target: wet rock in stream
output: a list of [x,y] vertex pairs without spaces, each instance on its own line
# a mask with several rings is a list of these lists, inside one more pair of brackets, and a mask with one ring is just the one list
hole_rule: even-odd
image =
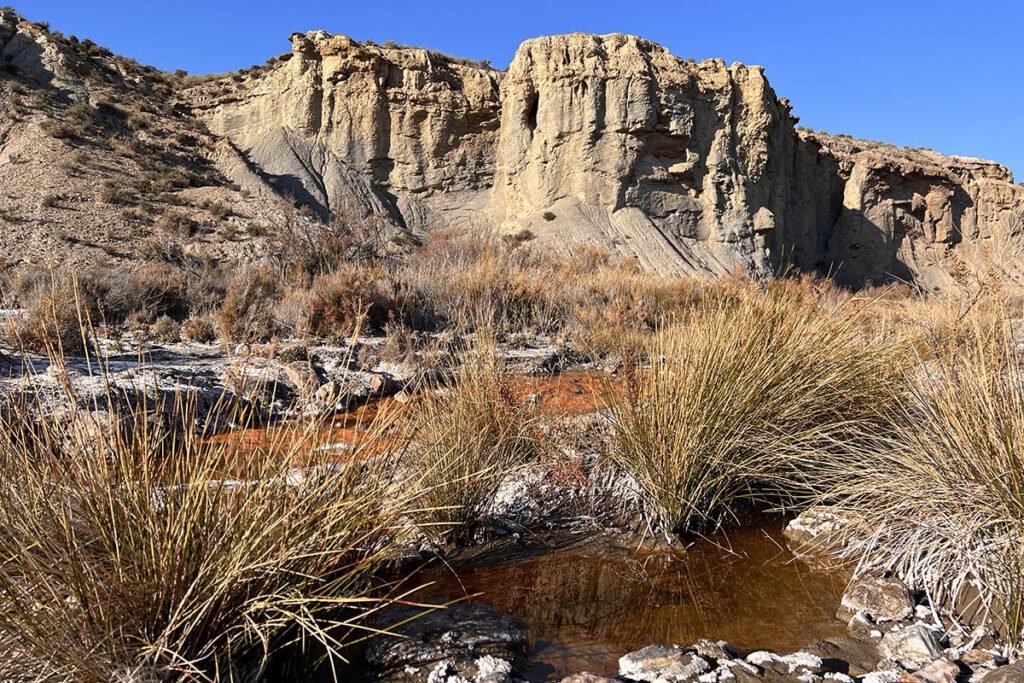
[[488,605],[472,602],[462,602],[422,614],[422,609],[410,606],[395,607],[382,612],[375,627],[389,633],[372,638],[365,654],[367,677],[380,681],[442,683],[469,681],[476,683],[499,683],[508,679],[514,665],[521,664],[526,658],[528,647],[526,625]]
[[847,621],[856,615],[862,615],[874,623],[892,622],[910,618],[914,612],[914,605],[910,591],[900,579],[877,576],[866,576],[855,579],[849,586],[842,597],[837,617]]

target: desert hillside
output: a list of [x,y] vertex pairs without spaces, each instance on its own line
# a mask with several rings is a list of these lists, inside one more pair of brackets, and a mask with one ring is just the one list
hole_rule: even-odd
[[[292,51],[236,73],[197,76],[147,67],[0,8],[0,682],[135,683],[1005,683],[1024,680],[1024,188],[998,163],[805,130],[757,66],[687,60],[637,36],[572,34],[527,39],[505,70],[415,47],[357,41],[319,31],[291,35]],[[90,3],[87,16],[133,38],[152,29],[140,5],[103,15]],[[379,8],[337,2],[339,17],[380,23]],[[236,34],[251,3],[218,3]],[[556,25],[554,4],[523,19]],[[175,55],[187,54],[181,31],[165,31]],[[791,50],[761,26],[754,40]],[[254,22],[278,28],[264,5]]]
[[264,252],[263,237],[297,207],[312,221],[384,219],[394,234],[420,234],[441,228],[518,235],[565,254],[581,243],[597,242],[661,274],[772,274],[785,266],[835,275],[840,282],[856,286],[896,278],[934,287],[945,283],[950,257],[962,244],[983,242],[1016,229],[1024,203],[1024,190],[1000,164],[800,130],[787,102],[776,95],[760,67],[680,59],[654,43],[630,35],[559,35],[527,40],[505,72],[419,48],[365,43],[322,32],[292,35],[292,51],[255,68],[215,77],[176,75],[137,65],[85,40],[58,35],[5,9],[0,18],[0,43],[6,68],[0,81],[4,110],[0,170],[4,199],[0,254],[9,263],[151,258],[181,251],[206,260],[249,258]]

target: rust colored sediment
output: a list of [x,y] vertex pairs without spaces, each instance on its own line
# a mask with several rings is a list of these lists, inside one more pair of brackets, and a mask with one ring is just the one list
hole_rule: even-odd
[[[389,397],[372,399],[358,407],[338,413],[321,425],[312,428],[286,423],[269,427],[243,429],[211,437],[208,442],[227,445],[229,453],[236,455],[260,453],[291,453],[297,459],[315,449],[336,447],[337,453],[330,456],[346,460],[350,453],[357,452],[362,456],[376,455],[401,447],[401,440],[396,429],[410,413],[415,401],[403,403]],[[621,381],[599,370],[581,370],[545,375],[515,376],[508,378],[509,390],[519,401],[533,403],[541,415],[551,418],[583,414],[599,410],[610,392],[621,386]]]

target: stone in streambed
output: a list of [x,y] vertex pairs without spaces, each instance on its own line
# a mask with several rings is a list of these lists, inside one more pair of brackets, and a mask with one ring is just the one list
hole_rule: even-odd
[[678,646],[652,645],[619,658],[619,677],[632,681],[647,681],[652,682],[692,680],[711,669],[709,663],[704,659],[695,653],[689,652]]
[[[527,652],[526,625],[516,619],[482,603],[466,602],[439,608],[423,615],[422,608],[408,606],[394,607],[383,612],[375,626],[392,634],[376,636],[369,643],[365,657],[370,676],[375,679],[416,682],[422,681],[445,682],[461,677],[471,681],[498,683],[511,669],[511,665],[524,659]],[[510,664],[508,671],[496,659]]]
[[910,618],[914,612],[914,606],[909,589],[900,579],[875,576],[868,576],[853,580],[842,597],[837,617],[845,621],[859,614],[865,615],[875,623],[898,621]]
[[879,645],[879,652],[882,657],[898,662],[907,669],[913,669],[924,666],[941,657],[943,653],[942,648],[934,632],[923,625],[919,624],[885,634]]

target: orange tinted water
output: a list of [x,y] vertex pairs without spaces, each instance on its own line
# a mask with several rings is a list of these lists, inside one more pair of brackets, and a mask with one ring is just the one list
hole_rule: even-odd
[[[268,427],[242,429],[211,437],[210,442],[225,444],[235,454],[278,452],[300,453],[311,448],[338,446],[339,458],[349,451],[344,447],[358,444],[362,455],[379,454],[399,445],[391,428],[399,424],[415,403],[416,397],[409,403],[401,403],[390,397],[371,399],[364,404],[339,413],[315,428],[286,422]],[[608,393],[619,385],[607,373],[591,370],[580,370],[547,375],[507,377],[509,391],[520,401],[531,401],[542,415],[552,417],[583,414],[599,409]]]
[[531,676],[555,679],[581,670],[614,675],[620,655],[652,643],[689,645],[702,638],[725,639],[744,651],[763,649],[791,652],[815,640],[844,633],[846,626],[834,618],[846,577],[810,567],[795,560],[781,542],[782,521],[772,520],[767,529],[745,528],[694,543],[685,553],[640,554],[630,551],[582,547],[507,562],[458,564],[427,569],[424,579],[438,581],[427,590],[430,597],[451,599],[471,595],[527,622],[532,645]]

